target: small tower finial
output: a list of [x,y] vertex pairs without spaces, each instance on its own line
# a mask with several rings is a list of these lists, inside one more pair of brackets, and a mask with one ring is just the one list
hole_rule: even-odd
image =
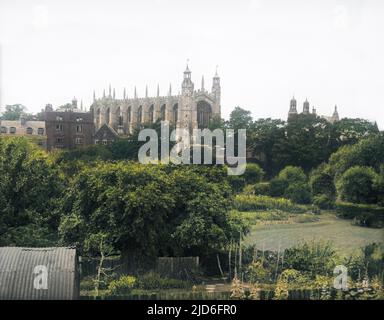
[[113,99],[115,99],[115,87],[113,90]]
[[145,97],[148,98],[148,85],[146,85]]
[[96,101],[96,94],[94,89],[93,94],[93,101]]
[[126,97],[126,89],[124,86],[123,94],[123,98],[125,101]]
[[111,97],[111,84],[109,84],[109,97]]
[[81,98],[80,107],[81,111],[83,111],[83,102]]
[[159,97],[159,83],[157,86],[157,97]]
[[103,98],[105,98],[105,89],[103,89]]
[[170,82],[169,92],[169,96],[173,95],[172,94],[172,87]]
[[201,90],[204,91],[204,74],[202,77],[201,86]]
[[216,65],[215,76],[216,77],[218,77],[218,65]]
[[137,99],[137,94],[136,85],[134,88],[134,98]]

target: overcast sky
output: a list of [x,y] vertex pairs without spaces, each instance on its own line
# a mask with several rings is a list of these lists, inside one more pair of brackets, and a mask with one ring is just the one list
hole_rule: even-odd
[[49,102],[56,106],[67,103],[75,96],[88,108],[92,101],[93,89],[99,97],[110,82],[115,89],[117,97],[122,97],[124,86],[131,98],[136,84],[139,96],[144,96],[146,83],[151,95],[155,95],[158,82],[161,94],[165,95],[171,82],[174,94],[180,90],[183,72],[188,58],[195,87],[200,88],[202,74],[205,76],[205,87],[209,89],[217,64],[222,86],[222,111],[225,118],[236,105],[251,110],[254,117],[286,118],[291,97],[295,94],[300,111],[305,97],[322,115],[330,115],[336,103],[341,117],[359,117],[378,121],[380,129],[384,128],[384,0],[319,1],[257,0],[138,0],[134,1],[102,0],[61,0],[0,0],[1,92],[1,105],[20,103],[28,107],[29,112],[37,112]]

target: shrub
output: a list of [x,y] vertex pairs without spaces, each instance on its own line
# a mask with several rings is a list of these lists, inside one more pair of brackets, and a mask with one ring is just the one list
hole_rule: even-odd
[[245,172],[244,173],[245,182],[248,184],[252,184],[259,183],[263,178],[265,174],[265,173],[260,167],[258,164],[251,163],[247,163]]
[[320,194],[313,197],[313,204],[317,206],[321,209],[326,210],[333,209],[335,205],[335,201],[333,198],[326,194]]
[[334,267],[336,266],[337,255],[332,245],[328,241],[327,243],[310,241],[312,242],[304,242],[299,244],[294,247],[285,250],[284,257],[284,264],[289,268],[296,269],[308,274],[313,278],[317,275],[329,276],[333,274]]
[[279,179],[282,180],[287,181],[289,185],[290,184],[294,183],[301,182],[303,183],[307,181],[307,177],[301,167],[288,166],[281,170],[278,176]]
[[310,191],[309,186],[306,182],[297,182],[290,184],[287,188],[284,193],[284,197],[289,199],[297,203],[304,204],[309,204],[311,201],[311,195]]
[[261,182],[263,183],[258,183],[254,185],[254,194],[259,195],[269,195],[270,193],[270,183],[266,182]]
[[365,204],[374,203],[377,201],[377,196],[374,189],[374,184],[378,176],[372,168],[366,167],[354,166],[346,171],[338,182],[338,191],[341,199],[348,202],[359,203],[367,203]]
[[150,272],[146,274],[139,277],[137,283],[137,288],[148,290],[165,289],[190,288],[191,284],[190,283],[185,281],[176,279],[166,278],[161,277],[158,273]]
[[353,219],[356,224],[369,227],[379,227],[379,228],[384,226],[384,207],[377,206],[377,205],[357,204],[345,202],[336,202],[336,208],[337,212],[340,217],[349,219]]
[[311,190],[313,196],[322,195],[327,195],[329,199],[330,198],[335,198],[336,192],[336,190],[333,177],[330,173],[322,171],[318,173],[314,173],[310,178],[309,182]]
[[275,209],[290,212],[301,213],[306,211],[306,208],[302,206],[293,203],[291,200],[283,198],[275,198],[267,196],[238,195],[235,198],[235,208],[240,211],[254,211],[277,210]]
[[234,192],[236,193],[240,193],[243,189],[245,185],[245,180],[243,176],[244,175],[229,175],[227,179],[229,184]]
[[132,276],[124,275],[117,280],[113,280],[110,284],[109,283],[108,290],[111,295],[116,295],[129,294],[131,291],[135,286],[136,282],[136,278]]
[[283,196],[284,193],[286,188],[288,187],[288,182],[284,180],[282,180],[276,177],[277,178],[273,178],[270,182],[270,185],[269,190],[270,188],[269,195],[275,197],[279,197]]

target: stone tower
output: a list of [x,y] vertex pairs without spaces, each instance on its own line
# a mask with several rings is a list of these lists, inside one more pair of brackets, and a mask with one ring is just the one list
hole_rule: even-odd
[[304,101],[303,106],[303,114],[307,114],[307,116],[310,112],[310,106],[308,101],[306,97],[305,103]]
[[190,131],[191,130],[197,127],[197,119],[194,113],[195,106],[194,97],[193,98],[194,92],[194,85],[191,79],[191,72],[187,64],[182,83],[182,88],[179,105],[177,127],[180,128],[184,128]]
[[289,118],[293,116],[297,115],[297,102],[294,96],[293,97],[290,102],[290,107],[288,115],[288,119]]

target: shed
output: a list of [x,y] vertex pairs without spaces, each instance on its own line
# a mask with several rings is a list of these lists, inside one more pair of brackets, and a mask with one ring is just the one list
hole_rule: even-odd
[[37,248],[7,247],[0,247],[0,300],[71,300],[79,298],[79,275],[78,258],[75,248],[61,247]]

